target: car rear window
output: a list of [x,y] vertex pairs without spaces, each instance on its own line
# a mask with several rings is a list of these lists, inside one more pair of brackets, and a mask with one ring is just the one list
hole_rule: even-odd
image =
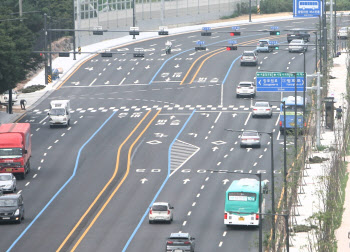
[[266,42],[260,42],[259,46],[260,45],[262,47],[266,46],[267,45],[269,44]]
[[260,107],[269,107],[269,104],[267,103],[257,102],[255,105],[255,106]]
[[254,53],[243,53],[243,56],[255,56]]
[[257,136],[257,133],[255,132],[243,132],[243,136]]
[[252,85],[253,84],[245,83],[240,83],[239,86],[244,87],[251,87]]
[[167,211],[168,210],[166,205],[154,205],[153,207],[152,205],[152,210],[155,211]]

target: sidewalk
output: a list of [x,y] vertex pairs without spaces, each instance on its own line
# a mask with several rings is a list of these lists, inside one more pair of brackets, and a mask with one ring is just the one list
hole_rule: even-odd
[[[322,202],[319,198],[320,194],[319,192],[324,190],[322,181],[322,177],[328,175],[329,161],[325,161],[321,163],[308,164],[303,176],[303,184],[298,189],[298,197],[300,202],[295,207],[295,216],[291,218],[295,225],[305,225],[309,226],[308,218],[314,214],[323,211],[324,207]],[[334,59],[334,65],[329,74],[336,78],[329,81],[328,96],[334,97],[334,108],[341,106],[344,110],[349,108],[345,97],[347,93],[346,86],[347,71],[346,67],[347,53],[343,53],[340,57]],[[341,121],[335,120],[334,123],[335,130],[333,131],[325,128],[325,125],[321,125],[321,135],[320,140],[321,146],[329,147],[323,151],[313,151],[310,156],[313,157],[317,156],[321,158],[329,158],[331,161],[333,153],[329,149],[335,145],[336,134],[342,135],[343,128]],[[336,238],[338,242],[338,251],[350,251],[349,246],[348,232],[350,231],[350,179],[345,190],[347,191],[344,207],[346,209],[344,213],[341,227],[336,231]],[[314,251],[309,248],[315,238],[311,231],[307,232],[296,232],[290,239],[290,252]],[[350,164],[347,169],[350,171]]]

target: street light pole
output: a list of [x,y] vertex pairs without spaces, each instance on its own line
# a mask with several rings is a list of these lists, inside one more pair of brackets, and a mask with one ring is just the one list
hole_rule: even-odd
[[294,142],[295,152],[295,156],[297,156],[297,132],[298,134],[297,129],[297,73],[295,73],[297,72],[293,73],[295,78],[295,103],[294,108],[295,112],[294,119],[294,130],[295,128],[294,137]]
[[251,17],[251,0],[249,0],[249,22],[252,22]]
[[[270,133],[266,133],[270,135],[271,143],[271,184],[272,204],[272,213],[275,214],[275,207],[274,196],[275,198],[274,189],[274,154],[273,147],[274,149],[273,142],[273,132],[271,131]],[[275,237],[275,218],[272,218],[272,237],[273,243],[274,245]],[[275,250],[274,248],[273,251]]]
[[261,190],[261,173],[257,173],[256,175],[258,176],[259,180],[259,252],[263,252],[262,247],[262,221],[260,213],[261,214],[262,214],[261,207],[261,199],[262,201],[261,193],[262,195]]
[[287,156],[286,139],[286,130],[285,132],[286,126],[286,116],[285,101],[283,101],[283,106],[284,120],[283,124],[284,129],[283,134],[284,132],[284,200],[285,208],[287,208]]
[[[136,24],[135,23],[135,0],[133,0],[133,26],[134,28]],[[136,37],[137,36],[133,35],[133,39],[136,39]]]

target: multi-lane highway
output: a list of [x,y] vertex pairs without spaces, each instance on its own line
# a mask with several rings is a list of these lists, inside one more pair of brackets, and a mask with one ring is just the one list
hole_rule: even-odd
[[[110,58],[93,57],[75,71],[73,75],[25,116],[20,122],[31,122],[33,146],[32,170],[25,180],[19,181],[17,187],[23,195],[25,203],[25,219],[21,225],[0,225],[0,237],[1,251],[153,251],[164,251],[166,238],[173,232],[189,232],[196,240],[196,251],[257,251],[258,230],[254,228],[227,228],[223,221],[225,192],[232,180],[250,176],[221,173],[209,173],[207,169],[263,173],[262,178],[271,180],[270,137],[262,133],[262,147],[257,149],[239,148],[239,133],[225,131],[248,129],[274,133],[276,205],[279,199],[283,166],[282,143],[278,125],[279,103],[273,102],[273,118],[251,118],[251,109],[254,99],[236,98],[235,89],[239,81],[254,81],[256,71],[303,72],[303,53],[288,53],[285,46],[271,53],[259,53],[258,67],[240,66],[239,58],[243,50],[255,49],[241,46],[255,46],[260,38],[267,38],[286,44],[286,33],[282,30],[293,28],[315,28],[316,18],[278,21],[282,36],[270,36],[266,33],[256,31],[276,26],[276,22],[253,23],[241,26],[242,36],[236,36],[238,51],[226,51],[224,47],[231,38],[228,33],[215,31],[231,31],[231,27],[216,29],[211,37],[201,37],[200,31],[174,35],[134,42],[117,49],[120,53]],[[50,100],[70,99],[72,110],[71,126],[65,128],[49,128],[47,114]],[[149,224],[147,219],[148,207],[154,200],[170,202],[174,207],[174,221],[170,224]],[[306,56],[306,70],[309,75],[315,70],[315,46],[310,46]],[[293,93],[257,93],[255,99],[275,101]],[[134,58],[128,53],[139,47],[145,48],[145,58]],[[165,40],[171,40],[173,45],[172,54],[166,55],[164,49]],[[194,51],[198,40],[205,41],[207,51]],[[270,224],[264,221],[264,232],[269,233]],[[311,32],[311,44],[316,40]],[[270,209],[270,194],[266,206]]]

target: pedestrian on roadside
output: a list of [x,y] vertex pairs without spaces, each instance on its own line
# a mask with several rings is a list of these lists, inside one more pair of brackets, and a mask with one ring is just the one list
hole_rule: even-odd
[[342,115],[342,109],[340,105],[337,109],[336,107],[336,117],[339,121],[341,119]]
[[25,99],[21,99],[20,101],[20,105],[22,110],[27,110],[25,109],[26,101]]

